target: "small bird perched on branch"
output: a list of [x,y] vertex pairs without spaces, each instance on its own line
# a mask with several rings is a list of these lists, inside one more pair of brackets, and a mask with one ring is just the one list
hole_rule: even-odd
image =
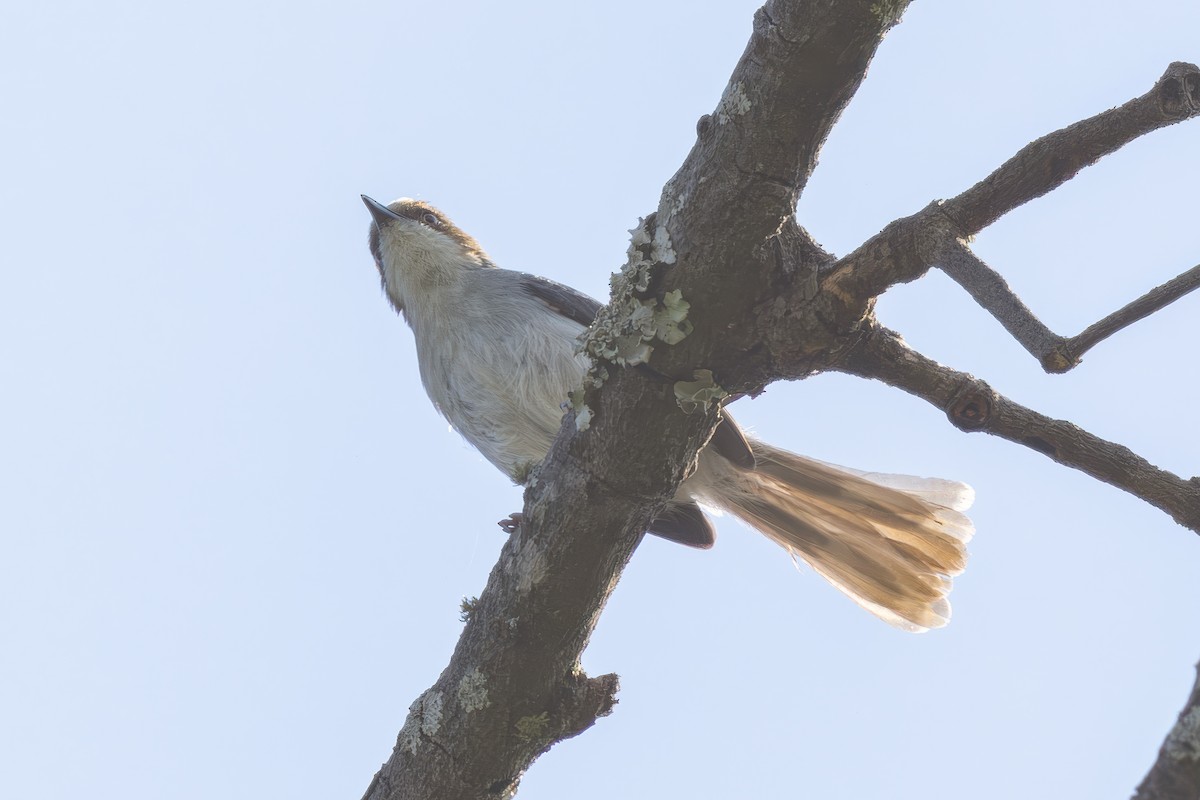
[[[495,267],[478,243],[430,204],[405,197],[386,205],[362,196],[373,218],[368,241],[387,297],[413,330],[422,381],[433,404],[483,456],[514,480],[546,456],[559,429],[568,392],[580,387],[590,359],[576,350],[578,337],[592,322],[602,304],[570,288],[539,277]],[[963,571],[973,526],[963,512],[974,498],[970,486],[947,480],[864,473],[808,459],[746,436],[727,413],[701,454],[695,472],[682,483],[674,500],[652,524],[649,532],[693,547],[710,548],[716,537],[699,504],[726,510],[786,548],[867,610],[900,629],[920,631],[943,626],[949,621],[951,577]]]

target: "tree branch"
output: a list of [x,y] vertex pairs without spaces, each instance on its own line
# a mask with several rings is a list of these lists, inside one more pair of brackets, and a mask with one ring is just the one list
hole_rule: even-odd
[[[616,676],[585,679],[577,663],[609,594],[647,526],[674,493],[717,423],[716,405],[702,413],[684,414],[676,400],[673,383],[702,367],[725,370],[731,385],[760,385],[779,376],[769,358],[745,359],[750,343],[761,342],[768,319],[731,335],[732,322],[772,291],[772,275],[784,284],[805,282],[787,270],[770,246],[783,228],[829,130],[861,82],[872,55],[907,2],[771,0],[756,16],[753,35],[715,112],[701,123],[697,145],[664,191],[657,214],[645,220],[646,248],[631,248],[629,269],[645,277],[639,299],[658,297],[677,287],[689,301],[695,332],[675,347],[656,342],[650,370],[628,370],[610,362],[582,398],[590,420],[568,414],[551,450],[527,488],[522,524],[506,543],[448,664],[438,681],[413,704],[393,752],[367,790],[366,798],[442,798],[490,800],[511,796],[528,764],[558,741],[581,731],[612,708]],[[778,252],[819,251],[794,224]],[[809,347],[809,358],[833,338],[826,331]],[[610,308],[619,308],[628,297],[618,296]]]
[[968,239],[1013,209],[1056,188],[1075,176],[1081,170],[1144,134],[1200,114],[1200,68],[1190,63],[1174,62],[1147,93],[1124,104],[1049,134],[1025,146],[986,178],[956,197],[941,204],[943,211],[954,222],[960,237]]
[[[1200,114],[1200,68],[1192,64],[1174,61],[1149,92],[1122,105],[1042,137],[1021,149],[989,176],[953,199],[932,203],[915,215],[896,221],[828,269],[821,282],[824,289],[841,297],[876,297],[891,286],[920,278],[958,240],[967,240],[1007,212],[1062,185],[1082,169],[1142,135]],[[1025,308],[1023,325],[1031,325],[1032,314]],[[993,279],[980,277],[982,283],[996,284]],[[1038,323],[1048,337],[1054,335]]]
[[1179,523],[1200,534],[1200,477],[1186,480],[1158,468],[1124,446],[1106,441],[1067,421],[1051,419],[1002,396],[981,380],[939,364],[910,348],[897,333],[881,327],[868,328],[859,344],[848,352],[835,368],[848,373],[880,380],[915,395],[943,410],[955,426],[966,432],[983,431],[1034,449],[1059,463],[1069,466],[1128,492],[1165,511]]
[[1083,354],[1104,339],[1170,304],[1200,286],[1200,265],[1188,270],[1090,326],[1075,337],[1067,338],[1056,334],[1044,325],[1011,289],[1003,277],[976,255],[962,239],[945,242],[935,265],[962,286],[982,307],[993,315],[1018,342],[1038,360],[1048,373],[1064,373],[1078,365]]
[[1059,352],[1064,340],[1044,325],[1012,290],[1005,279],[975,254],[963,240],[955,239],[946,242],[936,260],[936,266],[962,286],[977,303],[992,314],[1015,339],[1050,371],[1053,360]]
[[1200,664],[1196,664],[1197,677],[1190,695],[1174,726],[1168,734],[1154,764],[1134,795],[1132,800],[1194,800],[1200,796]]
[[1141,297],[1093,324],[1076,336],[1066,340],[1063,344],[1065,359],[1077,364],[1082,355],[1100,342],[1119,331],[1159,310],[1200,286],[1200,264],[1153,289]]
[[[721,331],[721,337],[691,336],[672,348],[658,348],[651,363],[664,374],[686,379],[697,366],[711,369],[720,385],[734,394],[756,393],[772,380],[806,374],[820,368],[838,338],[862,316],[864,306],[843,309],[839,297],[813,296],[812,259],[800,265],[782,258],[781,249],[807,254],[819,262],[825,253],[793,220],[794,206],[814,167],[822,144],[861,82],[881,40],[909,3],[842,0],[818,3],[771,0],[755,16],[755,30],[715,112],[700,120],[697,142],[680,168],[664,188],[655,220],[674,260],[660,262],[652,293],[679,289],[691,306],[688,317],[698,330]],[[754,325],[729,325],[730,320],[754,320]]]

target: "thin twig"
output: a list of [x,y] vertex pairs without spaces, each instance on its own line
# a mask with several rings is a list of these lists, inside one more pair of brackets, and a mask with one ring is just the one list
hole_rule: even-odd
[[1082,355],[1104,339],[1159,310],[1192,291],[1200,287],[1200,264],[1188,270],[1092,325],[1076,336],[1069,338],[1058,335],[1045,326],[1021,300],[1002,277],[971,250],[963,240],[953,239],[945,242],[935,259],[935,265],[960,285],[986,310],[993,315],[1018,342],[1038,360],[1048,373],[1064,373],[1078,365]]
[[1192,291],[1200,287],[1200,264],[1155,288],[1141,297],[1092,325],[1076,336],[1065,341],[1063,346],[1073,359],[1077,359],[1101,341],[1137,321],[1157,311]]
[[969,238],[1015,208],[1062,185],[1082,169],[1137,138],[1162,127],[1200,115],[1200,66],[1174,61],[1149,92],[1118,107],[1060,129],[1025,146],[982,181],[952,199],[933,203],[914,215],[895,221],[854,251],[822,270],[821,288],[838,298],[875,297],[896,284],[912,281],[924,275],[944,249],[944,242]]

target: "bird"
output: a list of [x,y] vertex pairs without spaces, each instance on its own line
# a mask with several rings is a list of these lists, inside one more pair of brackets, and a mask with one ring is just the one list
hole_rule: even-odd
[[[549,279],[498,267],[475,239],[428,202],[405,197],[386,204],[361,195],[371,215],[368,243],[387,299],[412,329],[421,380],[433,405],[481,455],[518,484],[545,458],[559,429],[568,393],[580,387],[591,361],[576,345],[602,306],[596,299]],[[964,513],[975,497],[971,487],[958,481],[857,471],[798,455],[745,434],[724,408],[721,421],[672,501],[651,524],[649,533],[696,548],[711,548],[717,535],[703,507],[727,512],[769,537],[868,611],[900,630],[923,632],[949,623],[952,578],[964,571],[973,524]]]

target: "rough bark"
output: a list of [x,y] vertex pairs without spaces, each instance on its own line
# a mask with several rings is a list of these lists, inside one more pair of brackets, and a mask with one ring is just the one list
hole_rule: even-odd
[[1175,724],[1166,737],[1153,766],[1134,794],[1133,800],[1193,800],[1200,797],[1200,664],[1196,664],[1197,678],[1189,697]]
[[[555,743],[585,730],[614,706],[617,678],[584,676],[578,664],[598,616],[650,520],[673,494],[717,423],[719,403],[680,403],[681,388],[698,377],[731,396],[757,393],[770,382],[836,368],[894,383],[953,410],[961,425],[975,413],[964,399],[969,388],[990,398],[984,427],[1142,496],[1198,530],[1197,485],[1162,472],[1127,452],[1129,459],[1106,465],[1116,446],[1012,404],[968,378],[914,355],[916,367],[896,366],[898,340],[873,322],[874,299],[890,286],[916,278],[966,247],[962,240],[1022,202],[1051,190],[1088,163],[1149,131],[1197,113],[1197,68],[1176,63],[1146,96],[1035,142],[963,195],[896,222],[840,261],[822,250],[793,219],[794,207],[829,132],[861,82],[883,36],[907,6],[906,2],[772,0],[757,13],[752,36],[715,111],[699,119],[696,144],[635,236],[625,279],[592,334],[593,352],[608,353],[574,401],[551,452],[528,484],[522,522],[507,542],[444,673],[413,705],[391,757],[372,781],[365,798],[492,798],[512,796],[530,763]],[[622,308],[660,303],[673,290],[687,302],[691,334],[671,346],[654,338],[647,368],[630,370],[604,345],[629,322]]]

